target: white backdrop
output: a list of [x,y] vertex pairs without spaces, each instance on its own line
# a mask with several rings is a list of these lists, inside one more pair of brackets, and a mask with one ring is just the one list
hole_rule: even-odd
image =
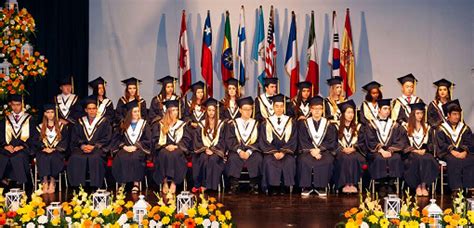
[[[356,79],[357,91],[353,98],[360,104],[364,95],[359,87],[372,80],[377,80],[383,84],[384,97],[395,97],[400,95],[400,87],[395,78],[411,72],[419,79],[417,94],[427,102],[433,99],[435,91],[432,82],[442,77],[456,82],[454,96],[459,98],[464,108],[466,121],[473,126],[474,122],[473,98],[474,80],[474,1],[470,0],[361,0],[357,1],[341,0],[278,0],[270,1],[238,0],[90,0],[90,11],[89,78],[104,77],[108,82],[108,94],[115,102],[124,92],[120,80],[132,76],[142,79],[141,93],[149,102],[152,96],[158,93],[160,86],[154,81],[168,74],[177,76],[177,46],[182,9],[187,10],[187,22],[193,81],[202,80],[200,66],[202,39],[202,30],[207,10],[211,10],[211,20],[213,31],[214,96],[220,99],[223,95],[220,76],[220,54],[222,46],[225,10],[230,10],[233,49],[236,50],[240,5],[246,6],[247,56],[251,55],[253,44],[256,16],[256,11],[259,5],[263,6],[266,34],[270,5],[275,6],[275,27],[277,52],[277,73],[281,81],[281,91],[289,95],[289,80],[283,68],[292,9],[296,12],[301,80],[305,78],[305,51],[307,44],[311,9],[315,11],[316,33],[319,53],[321,94],[326,96],[328,91],[325,81],[329,76],[329,68],[327,64],[332,9],[337,11],[340,37],[342,37],[345,9],[350,8],[356,64]],[[249,80],[245,88],[245,93],[253,96],[257,93],[256,64],[249,59],[247,63],[247,72]]]

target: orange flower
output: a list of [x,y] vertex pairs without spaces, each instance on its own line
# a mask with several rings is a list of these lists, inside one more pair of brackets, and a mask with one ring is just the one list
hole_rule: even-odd
[[154,220],[159,221],[160,219],[161,218],[159,214],[155,214],[153,217]]
[[127,211],[126,215],[128,219],[129,217],[129,219],[133,218],[133,214],[134,216],[133,211]]
[[428,215],[428,210],[427,209],[423,209],[422,212],[422,216],[427,217]]
[[351,208],[350,211],[351,214],[354,214],[358,212],[358,209],[354,207],[355,208]]
[[189,219],[186,219],[184,223],[187,228],[194,228],[196,225],[195,221],[191,218],[187,218]]
[[211,222],[216,221],[216,216],[215,215],[211,215],[209,218],[209,219]]
[[393,219],[389,221],[391,222],[391,223],[397,226],[400,224],[400,220],[398,219]]
[[176,228],[180,228],[181,224],[179,221],[177,221],[173,223],[172,226],[172,227]]
[[146,228],[148,226],[149,222],[147,219],[145,219],[142,221],[142,226],[143,224]]
[[93,225],[91,220],[87,219],[83,222],[84,227],[91,227]]
[[458,214],[454,214],[452,217],[453,220],[459,220],[460,219],[460,215]]
[[101,228],[101,225],[100,224],[96,224],[92,227],[97,228]]
[[36,57],[40,56],[40,53],[37,51],[35,51],[34,54]]
[[59,214],[59,210],[58,209],[54,209],[53,211],[53,215],[56,216],[60,215]]
[[216,204],[218,208],[221,208],[225,206],[221,203],[218,203]]
[[363,216],[364,218],[364,213],[363,212],[359,212],[358,214],[357,212],[356,219],[361,220],[362,220]]
[[215,203],[216,202],[216,198],[214,197],[209,197],[209,202],[211,203]]
[[215,210],[216,208],[217,207],[213,204],[210,204],[208,207],[209,211],[211,211],[211,212]]
[[346,211],[344,214],[345,219],[346,218],[350,218],[352,214],[351,215],[350,211]]
[[115,208],[114,210],[116,214],[121,214],[123,210],[123,208],[119,206],[120,207]]
[[420,217],[420,214],[418,210],[414,210],[412,213],[413,216],[416,217]]
[[422,223],[428,224],[429,222],[429,218],[427,217],[423,217],[421,220]]
[[157,213],[159,211],[160,207],[158,206],[154,206],[151,211],[153,214]]
[[175,217],[177,220],[181,220],[184,219],[185,215],[183,213],[179,213],[175,215]]

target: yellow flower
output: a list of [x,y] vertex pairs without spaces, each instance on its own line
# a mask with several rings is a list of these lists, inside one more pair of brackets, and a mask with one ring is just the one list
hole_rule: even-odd
[[221,215],[218,216],[218,220],[221,222],[225,222],[226,218],[225,216],[221,214]]
[[[225,211],[225,215],[228,220],[231,220],[232,218],[231,212],[229,211]],[[188,213],[189,215],[189,212]]]
[[163,217],[163,219],[161,221],[163,225],[167,225],[170,221],[170,218],[167,216]]
[[74,219],[78,219],[82,217],[81,213],[79,212],[78,212],[74,214],[73,217]]
[[82,214],[89,214],[91,211],[91,209],[87,207],[85,209],[84,207],[81,211]]
[[78,205],[79,206],[75,206],[73,210],[75,211],[73,212],[78,212],[82,210],[82,207]]
[[102,215],[106,216],[110,215],[111,211],[111,210],[107,208],[102,211]]
[[192,218],[196,215],[196,210],[193,208],[189,208],[187,212],[189,217]]
[[466,218],[462,218],[459,220],[459,224],[457,225],[462,226],[468,225],[467,224],[468,222]]
[[121,206],[125,204],[125,201],[123,200],[117,200],[116,203]]
[[59,225],[60,221],[60,218],[58,217],[54,217],[51,221],[52,225],[55,226]]
[[452,217],[449,215],[445,215],[443,218],[444,221],[448,223],[452,220]]
[[375,216],[380,217],[381,217],[385,214],[381,211],[376,211],[374,212]]
[[450,225],[455,227],[458,226],[458,221],[453,219],[449,222]]
[[410,215],[410,213],[409,212],[404,210],[405,211],[401,211],[400,214],[400,216],[405,217],[409,217]]
[[447,214],[451,214],[452,213],[452,209],[450,208],[446,209],[445,209],[443,213],[446,215]]
[[202,215],[207,215],[208,214],[208,210],[204,207],[201,207],[201,205],[198,209],[199,214]]
[[408,226],[408,222],[406,221],[401,221],[399,225],[399,226],[403,228],[404,227]]
[[369,222],[373,224],[379,223],[378,222],[378,218],[374,215],[370,215],[368,218]]
[[201,225],[203,221],[203,218],[202,217],[198,217],[193,220],[195,221],[197,225]]
[[383,228],[384,228],[388,227],[389,223],[389,221],[385,218],[384,218],[380,220],[380,226]]
[[28,214],[24,214],[21,218],[21,222],[26,223],[30,221],[31,219],[31,218]]
[[418,228],[419,227],[419,223],[416,221],[410,221],[408,225],[408,227],[413,228]]
[[99,213],[97,212],[99,211],[94,210],[90,213],[91,217],[97,217]]
[[128,201],[125,205],[126,208],[128,209],[133,207],[134,203],[132,201]]

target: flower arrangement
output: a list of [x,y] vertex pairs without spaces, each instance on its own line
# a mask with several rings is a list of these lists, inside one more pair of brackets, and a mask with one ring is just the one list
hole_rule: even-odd
[[344,213],[344,216],[347,221],[344,222],[346,228],[347,227],[352,228],[364,226],[371,227],[388,227],[389,223],[388,219],[384,218],[384,213],[378,201],[379,201],[377,194],[373,200],[368,192],[364,200],[362,194],[360,196],[360,204],[358,208],[356,207],[352,208]]
[[[0,120],[2,120],[8,116],[12,111],[9,105],[5,104],[2,106],[0,106]],[[26,104],[24,108],[24,112],[25,112],[35,117],[38,115],[38,109],[34,108],[33,109],[30,105]]]

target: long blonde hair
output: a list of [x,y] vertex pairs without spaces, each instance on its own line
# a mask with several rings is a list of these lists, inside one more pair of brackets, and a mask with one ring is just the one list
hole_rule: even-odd
[[161,129],[164,134],[168,134],[168,133],[174,122],[172,117],[171,114],[171,108],[168,108],[163,117],[160,121],[160,122],[162,125],[163,126],[162,129]]

